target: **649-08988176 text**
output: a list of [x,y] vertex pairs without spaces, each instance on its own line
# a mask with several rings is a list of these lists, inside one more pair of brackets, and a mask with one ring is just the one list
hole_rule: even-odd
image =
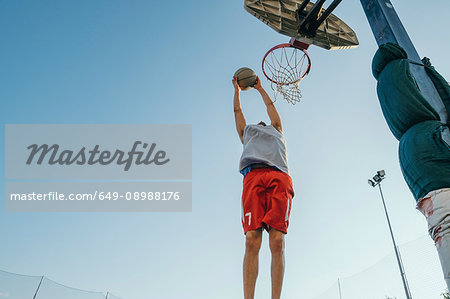
[[11,193],[9,200],[14,201],[95,201],[93,200],[108,201],[124,200],[131,201],[170,201],[174,200],[177,201],[182,199],[182,194],[178,191],[158,191],[138,192],[129,191],[125,192],[107,191],[96,191],[92,193],[70,193],[68,194],[60,192],[55,192],[51,191],[46,193],[38,193],[34,192],[28,193]]

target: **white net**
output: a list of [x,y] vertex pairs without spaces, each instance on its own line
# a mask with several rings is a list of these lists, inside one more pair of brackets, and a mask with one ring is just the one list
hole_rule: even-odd
[[298,82],[291,84],[287,85],[283,85],[275,83],[272,82],[271,87],[273,91],[274,89],[274,102],[275,102],[280,94],[281,94],[284,99],[289,103],[294,105],[299,102],[300,102],[302,95],[300,90],[298,86]]
[[283,44],[271,49],[266,55],[263,62],[263,71],[267,78],[272,82],[271,86],[275,94],[274,100],[276,101],[280,94],[288,103],[295,104],[301,100],[302,95],[299,86],[300,81],[308,74],[310,67],[310,60],[306,51],[301,49],[295,48],[288,44]]

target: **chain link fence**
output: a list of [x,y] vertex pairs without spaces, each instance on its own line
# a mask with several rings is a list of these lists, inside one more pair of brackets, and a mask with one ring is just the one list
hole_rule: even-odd
[[66,286],[42,276],[31,276],[12,273],[0,270],[0,298],[11,299],[122,299],[110,293],[96,292],[83,290]]
[[[405,293],[397,261],[393,251],[369,268],[354,275],[347,277],[337,278],[335,283],[329,287],[324,293],[311,299],[384,299],[388,298],[395,299],[405,298]],[[411,242],[398,246],[412,298],[417,299],[444,299],[443,293],[446,292],[446,286],[436,250],[432,241],[428,236],[424,236]],[[15,299],[122,299],[109,293],[87,291],[63,285],[42,276],[30,276],[11,273],[0,270],[0,298]]]
[[[405,292],[396,257],[394,251],[392,252],[372,266],[356,274],[349,277],[340,278],[322,294],[312,299],[384,299],[388,298],[395,299],[406,298]],[[437,252],[431,239],[427,235],[398,247],[412,298],[417,299],[444,299],[443,295],[447,290]]]

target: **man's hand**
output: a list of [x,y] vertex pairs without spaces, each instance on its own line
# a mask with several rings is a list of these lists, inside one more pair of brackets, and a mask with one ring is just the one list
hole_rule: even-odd
[[241,89],[238,83],[236,78],[234,77],[233,76],[232,82],[234,86],[235,90],[235,92],[239,92],[238,93],[242,90]]
[[261,81],[257,75],[256,80],[256,82],[254,86],[253,86],[256,90],[261,91],[259,90],[263,89],[261,83]]

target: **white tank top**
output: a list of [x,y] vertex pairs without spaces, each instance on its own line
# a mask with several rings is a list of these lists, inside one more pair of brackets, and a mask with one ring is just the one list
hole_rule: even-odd
[[239,169],[240,171],[252,164],[257,163],[264,163],[270,166],[274,166],[285,173],[289,174],[288,167],[288,156],[285,137],[271,125],[266,126],[260,125],[248,125],[244,128],[243,139],[244,140],[243,147],[243,152],[240,160]]

